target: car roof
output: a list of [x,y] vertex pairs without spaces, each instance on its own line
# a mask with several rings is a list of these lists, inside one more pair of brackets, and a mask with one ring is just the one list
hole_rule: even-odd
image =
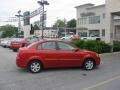
[[69,42],[58,39],[41,39],[40,41],[36,42],[31,46],[33,46],[37,44],[37,45],[40,44],[44,43],[45,42],[62,42],[67,43]]
[[62,42],[60,41],[65,42],[63,40],[55,39],[43,39],[38,42],[46,42],[51,41],[55,41]]

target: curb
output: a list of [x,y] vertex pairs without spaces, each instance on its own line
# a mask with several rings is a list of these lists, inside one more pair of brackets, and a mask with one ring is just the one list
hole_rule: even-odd
[[111,53],[107,53],[99,54],[101,56],[106,56],[113,55],[120,54],[120,52],[115,52]]

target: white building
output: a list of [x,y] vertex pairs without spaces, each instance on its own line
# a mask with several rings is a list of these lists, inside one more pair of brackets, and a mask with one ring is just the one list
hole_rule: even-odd
[[106,0],[106,4],[101,5],[97,6],[93,5],[95,4],[89,4],[91,3],[82,5],[76,7],[77,11],[77,31],[76,31],[78,35],[86,37],[84,36],[96,36],[101,38],[101,40],[103,40],[107,42],[111,42],[114,40],[112,39],[119,40],[120,40],[120,18],[118,16],[120,15],[119,11],[120,13],[120,4],[119,6],[120,0]]
[[106,41],[108,42],[112,42],[114,40],[119,40],[120,42],[120,19],[115,19],[116,17],[120,18],[120,0],[106,0],[106,17],[107,15],[106,20],[106,24],[105,22],[106,30]]
[[[58,31],[56,29],[48,28],[43,31],[43,36],[49,38],[57,37],[58,35]],[[42,30],[35,30],[35,33],[34,31],[35,36],[41,37],[42,35]]]

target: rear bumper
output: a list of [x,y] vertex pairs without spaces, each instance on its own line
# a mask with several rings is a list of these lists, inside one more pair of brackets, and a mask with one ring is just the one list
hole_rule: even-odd
[[23,68],[27,68],[27,64],[26,60],[20,59],[22,58],[17,57],[16,59],[16,63],[17,67]]
[[20,45],[11,45],[10,48],[13,49],[18,49],[22,46]]

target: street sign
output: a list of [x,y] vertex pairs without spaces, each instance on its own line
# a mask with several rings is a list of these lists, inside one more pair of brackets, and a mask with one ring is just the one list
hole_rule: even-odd
[[43,12],[42,9],[43,11],[42,7],[39,8],[30,13],[30,18],[32,18],[42,13]]
[[24,19],[24,26],[29,25],[30,25],[30,13],[31,12],[27,11],[26,12],[25,11],[23,15]]

